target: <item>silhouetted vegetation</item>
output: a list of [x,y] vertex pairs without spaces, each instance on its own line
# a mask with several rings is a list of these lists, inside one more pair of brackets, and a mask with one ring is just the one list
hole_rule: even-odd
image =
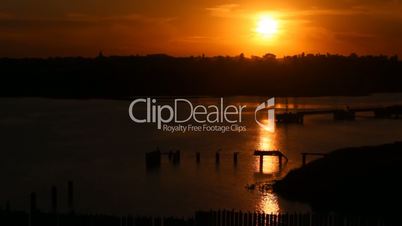
[[402,200],[402,184],[399,182],[402,177],[402,141],[397,143],[374,146],[341,149],[330,153],[325,157],[309,163],[303,167],[290,172],[281,180],[275,183],[273,187],[275,192],[288,199],[311,203],[313,208],[322,211],[331,211],[372,214],[376,214],[393,213],[399,211],[398,205]]
[[4,58],[0,59],[1,81],[0,96],[31,96],[92,98],[126,98],[131,96],[148,95],[164,95],[168,96],[183,95],[259,95],[292,96],[343,95],[363,95],[375,92],[402,92],[402,63],[397,56],[358,56],[354,54],[349,56],[333,55],[321,55],[303,54],[277,59],[272,53],[261,57],[246,58],[242,55],[235,57],[226,57],[222,56],[212,57],[173,57],[160,54],[144,56],[114,56],[106,57],[102,55],[96,58],[58,58],[36,59],[32,58],[20,59],[14,59]]

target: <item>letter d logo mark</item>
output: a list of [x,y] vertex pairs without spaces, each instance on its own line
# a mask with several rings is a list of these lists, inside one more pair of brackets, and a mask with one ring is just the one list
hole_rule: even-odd
[[[258,125],[266,130],[270,132],[274,132],[275,128],[275,98],[271,98],[257,106],[256,110],[255,111],[255,120]],[[268,109],[268,119],[266,123],[264,123],[260,122],[257,118],[257,112],[263,109],[267,109],[266,108]]]

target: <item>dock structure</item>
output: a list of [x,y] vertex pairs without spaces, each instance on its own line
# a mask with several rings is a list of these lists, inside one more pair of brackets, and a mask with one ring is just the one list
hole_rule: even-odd
[[396,119],[401,117],[402,115],[402,105],[393,105],[395,106],[390,106],[388,107],[375,109],[374,112],[376,118],[396,118]]
[[328,155],[327,153],[319,153],[303,152],[305,153],[301,153],[302,157],[302,166],[305,166],[307,163],[307,156],[317,156],[324,157]]
[[292,123],[303,124],[304,116],[303,114],[298,112],[294,113],[290,112],[286,112],[284,113],[276,114],[275,117],[275,121],[278,123]]
[[394,106],[380,107],[351,108],[347,107],[346,109],[336,109],[306,110],[296,110],[292,112],[288,112],[288,111],[280,113],[276,113],[275,117],[276,123],[295,123],[302,124],[304,120],[304,116],[309,115],[332,114],[334,120],[355,120],[356,116],[356,113],[363,112],[372,112],[375,118],[400,118],[402,115],[402,105],[392,105]]
[[281,151],[277,150],[255,150],[254,153],[255,156],[259,156],[259,171],[262,172],[263,172],[263,160],[264,156],[276,156],[278,157],[279,169],[280,171],[282,168],[283,163],[282,162],[283,158],[285,159],[285,163],[289,162],[288,161],[288,159]]

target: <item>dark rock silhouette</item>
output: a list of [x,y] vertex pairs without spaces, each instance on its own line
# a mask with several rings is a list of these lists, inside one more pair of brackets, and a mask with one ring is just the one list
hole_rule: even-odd
[[402,142],[395,143],[382,145],[340,149],[330,153],[323,158],[313,161],[298,169],[291,171],[284,178],[273,185],[274,191],[287,199],[310,203],[315,210],[326,211],[373,213],[392,213],[400,210],[394,207],[402,201],[402,184],[399,182],[402,177]]

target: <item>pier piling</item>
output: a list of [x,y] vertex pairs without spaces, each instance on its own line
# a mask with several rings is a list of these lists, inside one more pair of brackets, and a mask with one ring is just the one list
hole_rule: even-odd
[[216,164],[218,165],[220,162],[220,151],[217,151],[215,156]]
[[180,163],[180,156],[181,158],[180,150],[176,150],[173,155],[173,164],[175,165],[179,165]]
[[254,155],[259,157],[259,172],[262,173],[263,171],[263,160],[264,156],[276,156],[278,157],[279,165],[279,171],[281,171],[283,166],[283,162],[282,159],[285,158],[285,163],[287,163],[288,159],[283,153],[278,150],[269,150],[271,151],[263,150],[255,150]]
[[233,160],[235,167],[237,165],[238,161],[238,156],[239,152],[234,152],[233,155]]

